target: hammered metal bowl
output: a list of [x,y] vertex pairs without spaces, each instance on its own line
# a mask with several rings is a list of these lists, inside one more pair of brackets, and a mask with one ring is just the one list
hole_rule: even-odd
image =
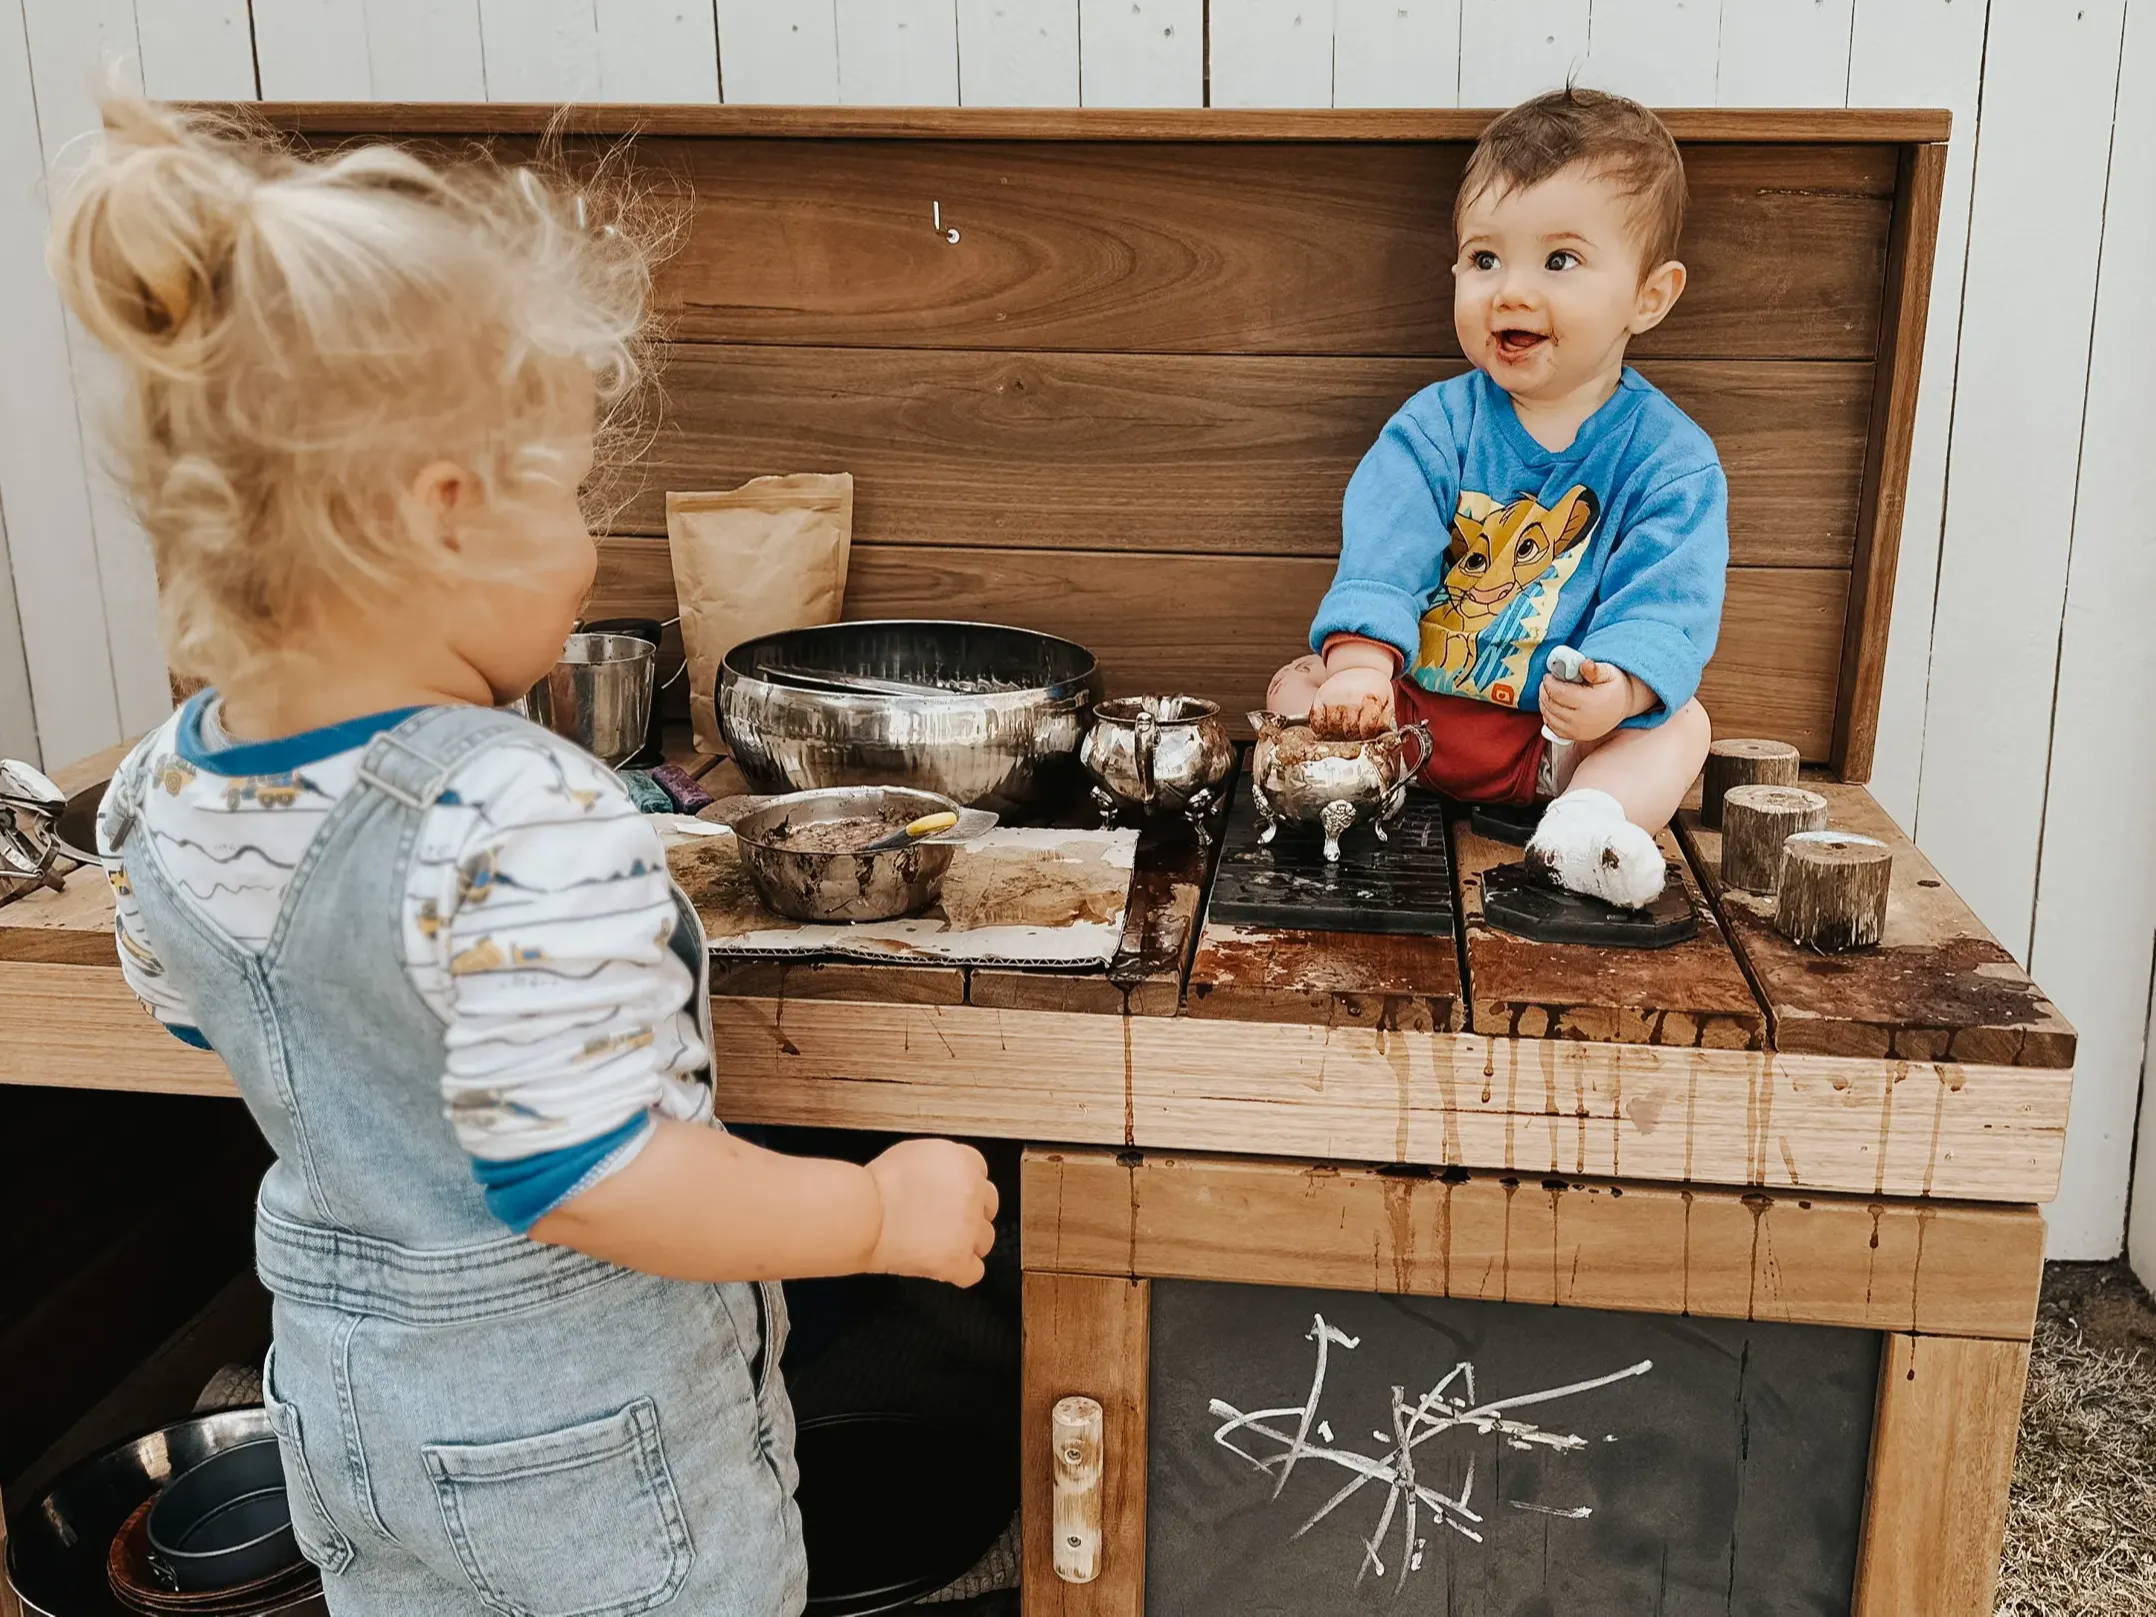
[[1097,678],[1095,659],[1082,646],[1031,630],[930,620],[839,624],[791,631],[737,645],[723,661],[715,694],[720,723],[733,757],[753,790],[772,794],[846,786],[905,786],[1003,812],[1043,801],[1078,784],[1076,760]]

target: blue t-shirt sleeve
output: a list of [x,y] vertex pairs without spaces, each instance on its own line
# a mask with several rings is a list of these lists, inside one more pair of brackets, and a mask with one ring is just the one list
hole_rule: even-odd
[[1577,647],[1586,657],[1613,664],[1646,684],[1659,700],[1657,706],[1624,722],[1630,727],[1656,727],[1693,698],[1718,639],[1729,554],[1726,477],[1719,465],[1711,463],[1667,480],[1647,495],[1625,525],[1604,568],[1598,597]]
[[1413,667],[1420,649],[1420,622],[1443,579],[1452,515],[1458,503],[1459,455],[1443,413],[1417,411],[1411,406],[1395,415],[1361,461],[1348,486],[1343,503],[1342,548],[1334,582],[1317,610],[1309,642],[1318,651],[1335,635],[1356,635],[1391,646],[1402,657],[1401,667]]

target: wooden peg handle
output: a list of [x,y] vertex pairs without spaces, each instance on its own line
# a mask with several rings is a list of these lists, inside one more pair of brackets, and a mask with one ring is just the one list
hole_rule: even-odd
[[1054,1468],[1052,1496],[1052,1566],[1058,1579],[1072,1583],[1090,1583],[1099,1576],[1101,1559],[1104,1420],[1102,1405],[1090,1397],[1070,1396],[1057,1401],[1051,1415]]
[[1891,884],[1892,852],[1884,842],[1868,837],[1831,830],[1799,833],[1785,840],[1781,855],[1775,926],[1796,945],[1832,952],[1874,946],[1882,941]]
[[1723,801],[1722,874],[1725,886],[1761,893],[1773,893],[1779,878],[1782,848],[1789,835],[1826,828],[1828,805],[1823,795],[1797,787],[1754,785],[1732,788]]
[[1700,824],[1711,829],[1721,828],[1723,804],[1728,791],[1736,787],[1755,784],[1793,786],[1798,781],[1800,757],[1797,747],[1782,741],[1732,738],[1714,741],[1710,746],[1703,779]]

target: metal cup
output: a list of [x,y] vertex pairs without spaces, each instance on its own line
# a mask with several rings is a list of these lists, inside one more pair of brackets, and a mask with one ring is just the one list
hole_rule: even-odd
[[652,708],[656,647],[644,639],[622,634],[580,633],[571,635],[555,668],[510,707],[524,716],[585,748],[609,767],[617,767],[636,754],[644,742]]

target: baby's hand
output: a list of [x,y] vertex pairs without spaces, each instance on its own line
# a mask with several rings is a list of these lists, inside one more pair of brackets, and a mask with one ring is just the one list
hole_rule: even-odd
[[1313,699],[1310,721],[1313,732],[1322,740],[1362,740],[1380,735],[1395,727],[1394,684],[1391,674],[1375,668],[1354,666],[1329,675]]
[[1634,712],[1635,694],[1631,677],[1613,665],[1583,659],[1580,682],[1565,681],[1546,674],[1539,691],[1544,723],[1551,733],[1565,741],[1586,742],[1602,739]]
[[944,1281],[967,1288],[984,1278],[984,1259],[993,1245],[998,1193],[987,1175],[985,1161],[977,1150],[948,1140],[915,1138],[892,1147],[868,1165],[883,1202],[883,1228],[868,1265],[871,1271]]

